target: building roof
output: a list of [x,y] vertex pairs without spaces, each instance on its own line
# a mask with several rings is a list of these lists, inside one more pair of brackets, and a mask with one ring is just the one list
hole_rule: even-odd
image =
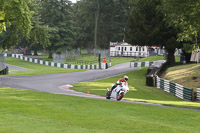
[[[123,46],[140,46],[138,45],[132,45],[125,42],[119,42],[121,43],[115,42],[110,42],[110,47]],[[151,47],[155,47],[153,48],[158,47],[160,46],[158,46],[152,45],[154,46],[148,46]],[[143,47],[145,46],[141,46],[139,47]]]
[[120,42],[122,43],[110,43],[110,47],[121,46],[133,46],[125,42]]

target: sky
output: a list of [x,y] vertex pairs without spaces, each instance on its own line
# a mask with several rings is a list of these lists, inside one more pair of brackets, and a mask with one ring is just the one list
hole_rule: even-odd
[[69,0],[73,2],[71,3],[76,3],[76,0]]

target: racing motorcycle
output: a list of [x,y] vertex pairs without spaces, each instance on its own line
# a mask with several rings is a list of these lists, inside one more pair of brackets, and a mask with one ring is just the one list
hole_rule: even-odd
[[108,87],[107,90],[106,99],[110,99],[113,98],[117,100],[118,101],[120,101],[129,90],[128,83],[125,84],[125,82],[123,82],[119,85],[116,85],[118,86],[114,89],[113,89],[112,93]]

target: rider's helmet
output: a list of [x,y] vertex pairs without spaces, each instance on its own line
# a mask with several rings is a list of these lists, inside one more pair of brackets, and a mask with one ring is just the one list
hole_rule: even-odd
[[124,80],[128,81],[126,80],[128,80],[128,76],[125,75],[124,78]]

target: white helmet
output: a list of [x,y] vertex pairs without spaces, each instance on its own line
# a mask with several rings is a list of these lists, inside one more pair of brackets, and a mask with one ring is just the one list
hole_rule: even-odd
[[128,81],[126,80],[128,80],[128,76],[126,75],[124,76],[124,80]]

